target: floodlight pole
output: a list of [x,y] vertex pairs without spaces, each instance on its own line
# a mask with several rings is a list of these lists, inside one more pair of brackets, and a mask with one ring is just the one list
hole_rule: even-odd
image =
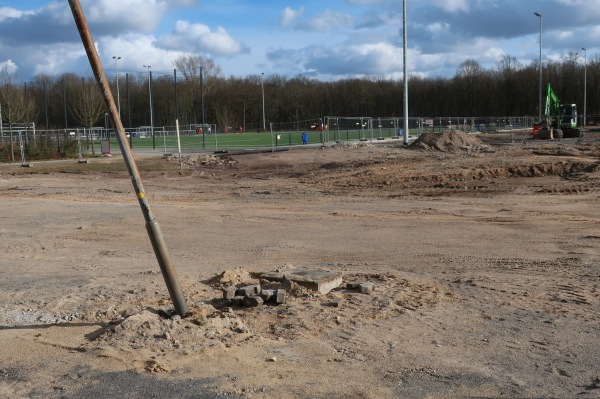
[[586,126],[587,104],[587,49],[583,47],[582,46],[582,50],[584,50],[584,100],[583,117],[583,121],[582,126]]
[[[204,149],[206,144],[205,141],[206,134],[205,129],[205,121],[204,94],[204,83],[203,72],[203,68],[201,65],[200,70],[200,80],[201,110],[202,118],[201,122],[202,140],[203,149]],[[216,139],[216,134],[215,136],[215,141]]]
[[262,104],[263,124],[263,131],[266,130],[266,126],[265,109],[265,104],[264,85],[264,71],[261,75],[261,82],[262,100]]
[[117,61],[121,59],[121,57],[119,56],[114,56],[112,57],[115,62],[116,81],[117,95],[117,102],[119,118],[121,115],[121,108],[120,99],[119,80],[119,75],[118,70]]
[[408,85],[407,62],[407,21],[406,4],[406,0],[403,0],[403,62],[404,96],[404,115],[403,122],[404,120],[403,129],[403,144],[406,145],[408,144],[409,135],[408,126]]
[[4,140],[3,126],[2,117],[2,107],[0,103],[0,142],[3,142]]
[[539,38],[539,122],[542,123],[542,96],[543,76],[542,53],[542,14],[538,12],[533,13],[539,18],[540,29]]
[[150,119],[150,123],[151,133],[153,144],[153,149],[155,149],[156,148],[154,131],[153,112],[152,88],[152,76],[151,65],[143,65],[144,68],[147,68],[149,76],[148,84],[149,94],[149,99]]
[[113,97],[91,35],[82,9],[79,0],[69,0],[69,4],[83,44],[106,105],[110,114],[110,118],[114,128],[124,161],[130,175],[138,201],[146,222],[146,228],[176,312],[182,317],[187,314],[188,308],[182,291],[178,283],[174,267],[171,262],[163,236],[158,223],[150,208],[135,161],[128,145],[124,128],[115,106],[115,102]]

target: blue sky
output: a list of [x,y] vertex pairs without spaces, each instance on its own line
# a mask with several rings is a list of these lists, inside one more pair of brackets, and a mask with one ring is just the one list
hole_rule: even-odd
[[[200,55],[214,59],[226,76],[238,76],[279,74],[291,77],[300,74],[322,80],[333,80],[361,76],[398,79],[402,78],[402,0],[368,0],[292,1],[270,0],[80,0],[108,76],[115,73],[114,56],[122,57],[118,64],[119,72],[140,73],[148,63],[156,73],[172,73],[175,58],[184,55]],[[453,76],[461,62],[473,58],[486,68],[493,68],[503,56],[512,55],[525,66],[539,58],[539,18],[534,15],[536,11],[543,14],[543,61],[558,59],[575,50],[583,56],[582,47],[586,47],[588,60],[597,55],[600,38],[600,0],[407,0],[409,73],[425,76]],[[0,68],[15,74],[17,80],[26,81],[41,73],[52,75],[71,72],[84,76],[92,74],[73,20],[67,0],[0,0]]]

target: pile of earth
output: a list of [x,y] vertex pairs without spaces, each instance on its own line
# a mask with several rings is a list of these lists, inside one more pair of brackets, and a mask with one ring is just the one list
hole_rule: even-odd
[[[409,281],[400,274],[390,273],[378,274],[362,273],[346,274],[343,281],[369,281],[375,285],[375,290],[367,294],[346,289],[345,283],[326,294],[319,294],[288,280],[280,284],[286,285],[287,297],[285,304],[252,308],[240,308],[223,299],[220,287],[233,284],[240,285],[257,282],[258,273],[237,268],[223,272],[206,281],[213,289],[203,290],[204,282],[198,282],[194,287],[196,292],[204,292],[202,300],[191,303],[188,315],[182,318],[169,309],[165,311],[158,306],[141,308],[129,314],[121,315],[111,322],[102,324],[100,328],[86,335],[86,341],[77,348],[81,351],[93,351],[102,357],[122,358],[123,353],[129,353],[135,358],[134,363],[136,368],[150,372],[169,372],[171,355],[197,353],[209,348],[223,349],[255,344],[263,340],[303,339],[321,334],[325,337],[334,329],[354,324],[356,319],[386,319],[427,307],[432,307],[443,301],[453,300],[457,297],[443,284],[433,283],[427,280]],[[279,272],[294,268],[288,264],[277,269]],[[261,285],[276,284],[261,280]]]
[[[181,160],[183,165],[187,167],[197,167],[201,166],[205,167],[232,166],[236,165],[236,161],[228,157],[220,157],[208,154],[206,155],[198,155],[182,156]],[[168,160],[174,160],[179,163],[179,158],[176,154]]]
[[424,133],[408,147],[415,149],[419,149],[427,151],[435,151],[453,153],[468,152],[466,153],[479,152],[490,152],[491,150],[489,146],[485,144],[477,138],[464,132],[457,130],[448,130],[441,133]]
[[334,144],[329,146],[324,146],[321,148],[343,149],[349,149],[347,148],[354,149],[372,146],[372,144],[367,142],[363,141],[359,142],[339,141]]

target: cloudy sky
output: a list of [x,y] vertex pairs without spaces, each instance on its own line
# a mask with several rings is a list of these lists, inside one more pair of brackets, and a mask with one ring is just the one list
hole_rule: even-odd
[[[300,1],[268,0],[80,0],[108,76],[115,74],[114,56],[122,57],[118,64],[119,73],[144,71],[142,64],[151,65],[154,73],[172,73],[174,59],[182,55],[200,55],[213,58],[226,75],[238,76],[279,74],[291,77],[300,74],[323,80],[360,76],[382,76],[398,79],[402,78],[402,0],[306,0]],[[483,67],[492,68],[505,55],[514,56],[525,65],[539,58],[539,19],[533,12],[543,13],[543,59],[557,59],[571,51],[578,51],[583,55],[582,47],[586,47],[588,59],[596,56],[600,39],[600,0],[407,0],[409,73],[431,76],[453,76],[459,64],[468,59],[476,59]],[[0,67],[16,74],[18,80],[25,81],[40,73],[52,75],[70,72],[83,76],[92,74],[66,0],[0,0]]]

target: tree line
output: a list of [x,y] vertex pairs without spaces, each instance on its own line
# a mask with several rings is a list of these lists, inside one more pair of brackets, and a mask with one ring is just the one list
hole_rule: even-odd
[[[151,97],[153,126],[173,126],[177,117],[181,126],[206,123],[216,124],[219,131],[240,126],[247,130],[261,129],[265,118],[267,129],[270,122],[285,123],[319,119],[325,116],[403,117],[403,82],[382,77],[349,78],[328,82],[317,81],[302,75],[291,77],[276,75],[224,76],[213,60],[199,56],[183,56],[176,60],[173,73],[128,73],[119,75],[119,106],[123,125],[127,128],[151,125]],[[409,117],[537,116],[539,112],[539,65],[536,61],[524,66],[513,56],[504,56],[494,67],[485,69],[474,59],[468,59],[461,63],[453,77],[428,77],[415,74],[409,78]],[[105,107],[94,78],[67,73],[59,76],[37,75],[30,82],[17,83],[15,77],[3,70],[0,74],[0,102],[3,124],[35,123],[38,129],[61,129],[79,127],[106,126]],[[562,103],[577,103],[579,114],[583,114],[584,86],[587,87],[587,114],[600,113],[600,58],[596,55],[584,63],[580,54],[572,51],[561,58],[543,64],[543,84],[550,82]],[[110,81],[116,101],[116,76],[111,76]]]

